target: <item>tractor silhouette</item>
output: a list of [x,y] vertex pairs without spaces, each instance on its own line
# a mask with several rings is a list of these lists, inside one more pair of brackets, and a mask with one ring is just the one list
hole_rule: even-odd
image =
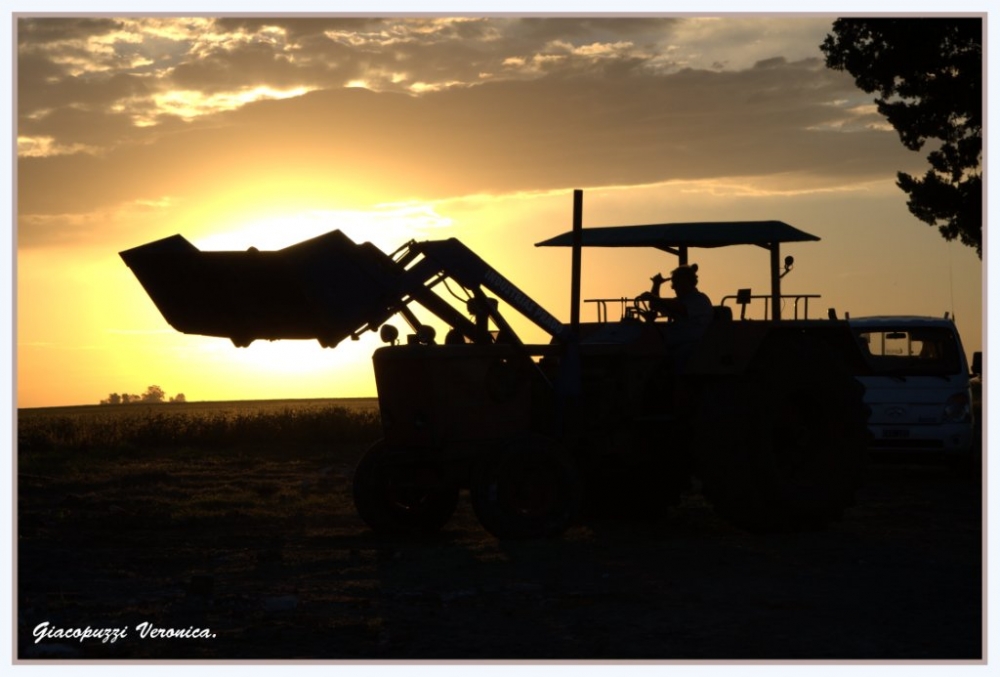
[[[372,355],[384,436],[361,459],[353,480],[354,503],[363,522],[378,533],[436,532],[448,522],[464,489],[482,526],[499,539],[557,536],[582,513],[655,518],[676,504],[695,478],[716,511],[734,524],[753,531],[822,529],[851,505],[862,476],[867,438],[864,390],[856,377],[866,366],[846,321],[808,318],[809,295],[783,296],[780,283],[794,261],[781,258],[781,245],[820,239],[779,221],[667,224],[582,228],[582,192],[575,191],[573,230],[537,244],[572,249],[571,321],[563,323],[457,239],[410,241],[388,255],[369,243],[357,244],[337,230],[277,251],[200,251],[178,234],[120,253],[170,325],[181,332],[230,338],[237,347],[259,340],[316,338],[325,347],[377,330],[386,344]],[[770,252],[771,293],[757,297],[745,289],[716,307],[708,331],[681,360],[668,342],[672,323],[651,310],[640,296],[595,300],[597,321],[580,320],[580,252],[583,247],[654,247],[687,264],[691,250],[737,245],[761,246]],[[503,314],[513,308],[550,337],[542,344],[525,344]],[[441,339],[412,312],[418,304],[448,326]],[[756,298],[764,301],[765,319],[746,319],[746,305]],[[399,315],[411,329],[403,341],[389,319]],[[791,300],[794,317],[782,318],[782,307]],[[611,319],[608,309],[617,305],[621,312]],[[735,318],[730,299],[742,308]],[[665,279],[653,278],[654,292]]]

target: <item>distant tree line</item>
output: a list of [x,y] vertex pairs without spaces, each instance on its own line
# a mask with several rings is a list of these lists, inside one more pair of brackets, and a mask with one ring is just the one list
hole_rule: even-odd
[[175,403],[181,403],[186,402],[186,397],[182,392],[168,399],[164,390],[159,385],[152,385],[147,388],[146,392],[141,395],[122,393],[112,393],[106,398],[100,401],[100,405],[112,405],[136,403],[162,403],[166,402]]

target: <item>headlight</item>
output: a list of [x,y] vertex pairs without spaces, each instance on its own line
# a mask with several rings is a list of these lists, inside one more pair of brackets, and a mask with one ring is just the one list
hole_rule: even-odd
[[969,419],[970,415],[970,399],[968,393],[956,393],[948,398],[945,404],[943,413],[946,420],[952,422],[961,422]]

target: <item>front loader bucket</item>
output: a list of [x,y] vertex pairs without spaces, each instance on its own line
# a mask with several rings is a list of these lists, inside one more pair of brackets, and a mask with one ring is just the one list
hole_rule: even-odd
[[245,346],[257,339],[317,339],[323,346],[332,346],[367,327],[376,327],[391,316],[399,299],[397,280],[402,271],[387,255],[369,243],[359,245],[337,230],[277,251],[201,251],[179,234],[119,253],[131,269],[168,323],[179,332],[230,338],[236,346]]

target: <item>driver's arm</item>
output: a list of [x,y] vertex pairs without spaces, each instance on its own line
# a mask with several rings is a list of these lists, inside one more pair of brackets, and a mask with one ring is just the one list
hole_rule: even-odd
[[687,308],[678,298],[657,298],[652,301],[651,306],[661,314],[670,318],[675,319],[687,316]]
[[687,316],[687,308],[678,298],[663,298],[646,291],[638,298],[647,302],[650,308],[660,314],[673,319]]

